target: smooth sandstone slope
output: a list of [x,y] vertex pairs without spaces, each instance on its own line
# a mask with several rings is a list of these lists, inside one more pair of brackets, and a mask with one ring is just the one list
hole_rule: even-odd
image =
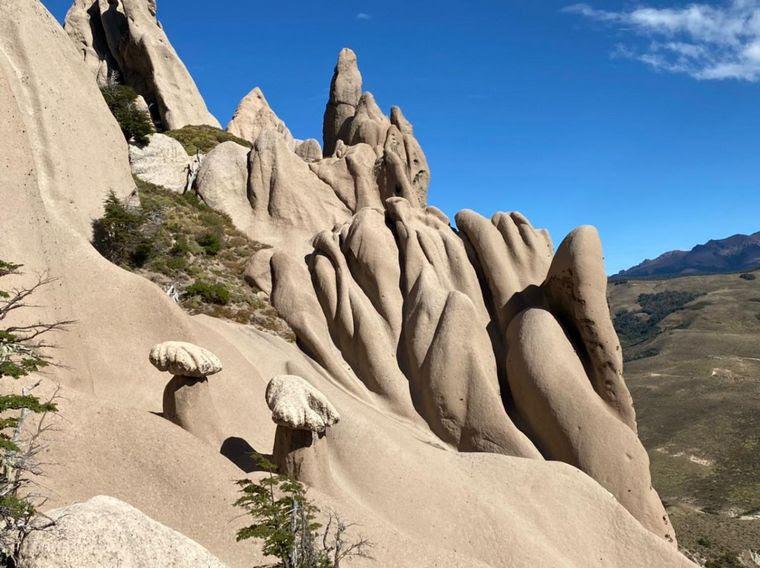
[[[342,417],[326,441],[329,478],[310,479],[317,502],[335,507],[378,544],[373,552],[380,566],[692,566],[669,545],[643,528],[611,495],[579,470],[563,464],[478,453],[460,454],[441,442],[423,423],[403,419],[349,389],[290,344],[248,328],[204,317],[189,318],[155,286],[102,260],[89,244],[89,223],[100,211],[109,189],[124,197],[132,191],[124,142],[89,76],[59,26],[37,1],[11,0],[0,5],[0,99],[4,117],[0,122],[1,168],[5,172],[0,219],[4,231],[0,246],[0,257],[27,263],[29,270],[47,270],[60,280],[40,302],[48,306],[45,317],[79,320],[73,331],[60,337],[59,357],[69,367],[53,370],[52,377],[64,386],[60,427],[49,443],[50,468],[44,481],[55,507],[109,493],[197,541],[231,566],[245,566],[260,560],[254,546],[234,544],[233,480],[244,473],[200,440],[149,411],[158,411],[166,378],[151,367],[146,357],[153,344],[170,339],[190,341],[214,351],[226,367],[211,385],[211,394],[221,412],[224,431],[262,451],[270,450],[275,431],[263,398],[267,380],[277,374],[296,374],[305,378],[333,403]],[[466,281],[459,277],[451,284],[466,296]],[[362,384],[349,368],[344,370],[348,382]]]

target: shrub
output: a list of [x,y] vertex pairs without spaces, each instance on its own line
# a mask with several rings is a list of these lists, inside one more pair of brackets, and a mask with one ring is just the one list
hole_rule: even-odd
[[624,347],[636,345],[654,337],[660,333],[659,323],[669,315],[684,308],[689,303],[701,296],[701,294],[681,291],[665,291],[652,294],[640,294],[637,301],[641,308],[641,312],[632,312],[628,310],[621,310],[614,315],[613,320],[614,327]]
[[281,568],[338,568],[343,560],[353,557],[371,558],[368,553],[373,544],[364,539],[354,542],[346,542],[346,532],[351,527],[332,512],[325,529],[315,520],[320,510],[308,500],[303,484],[289,477],[275,474],[276,466],[260,456],[253,456],[268,475],[257,482],[246,479],[238,482],[243,495],[234,504],[244,509],[253,520],[252,524],[239,530],[237,534],[237,542],[254,538],[264,540],[264,555],[276,557],[280,562],[274,566]]
[[127,141],[132,142],[139,146],[144,146],[149,142],[148,135],[154,132],[153,126],[150,115],[137,107],[136,102],[138,95],[130,86],[114,84],[100,88],[101,92],[109,108],[116,119]]
[[252,144],[225,131],[211,126],[203,125],[196,126],[186,126],[180,129],[165,132],[165,134],[175,139],[181,143],[188,154],[192,156],[200,152],[206,154],[215,147],[223,142],[229,141],[233,141],[243,146],[251,148]]
[[[38,424],[37,432],[26,437],[24,423],[30,413],[43,415],[57,410],[53,400],[46,402],[31,394],[33,387],[21,389],[21,394],[0,395],[0,566],[15,566],[20,545],[29,533],[39,528],[34,519],[41,501],[31,491],[31,475],[41,475],[36,457],[42,449],[37,441],[44,427]],[[6,325],[6,316],[33,305],[28,299],[39,290],[55,281],[42,275],[31,287],[0,291],[0,379],[18,379],[35,372],[51,364],[50,360],[43,350],[52,346],[44,340],[48,333],[64,330],[74,322],[66,321]],[[19,274],[22,266],[0,260],[0,278]]]
[[741,279],[749,281],[752,281],[756,279],[756,275],[754,274],[748,273],[744,273],[740,275]]
[[230,301],[230,292],[223,284],[217,283],[211,283],[201,280],[196,280],[193,284],[188,287],[185,292],[189,296],[194,296],[198,297],[203,301],[207,303],[222,305],[227,305]]
[[140,231],[146,220],[144,212],[141,208],[131,208],[122,203],[113,192],[106,199],[104,217],[93,222],[93,244],[100,254],[115,264],[136,268],[142,267],[154,254],[154,249],[151,239]]
[[222,247],[222,241],[221,236],[215,233],[209,232],[196,237],[196,241],[203,249],[206,254],[210,256],[214,256],[219,253]]

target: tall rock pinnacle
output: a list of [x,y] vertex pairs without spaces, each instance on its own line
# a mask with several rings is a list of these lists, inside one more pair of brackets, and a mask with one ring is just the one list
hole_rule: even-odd
[[350,48],[343,48],[340,52],[331,83],[329,100],[325,111],[323,129],[323,149],[325,157],[333,154],[337,141],[346,135],[350,120],[355,114],[362,92],[362,78],[358,68],[356,54]]

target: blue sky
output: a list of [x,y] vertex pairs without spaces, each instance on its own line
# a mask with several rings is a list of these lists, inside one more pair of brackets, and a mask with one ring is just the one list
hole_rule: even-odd
[[[610,274],[668,250],[689,248],[708,239],[760,231],[760,40],[760,0],[723,0],[694,5],[673,0],[631,3],[609,0],[577,4],[552,0],[396,1],[369,3],[342,0],[281,2],[158,0],[159,19],[197,82],[211,110],[225,125],[240,99],[254,86],[260,86],[274,109],[298,138],[321,137],[321,122],[331,74],[339,48],[349,46],[357,52],[365,86],[386,111],[397,103],[412,122],[430,163],[432,175],[430,202],[451,215],[466,206],[488,215],[498,210],[521,210],[538,226],[549,228],[557,245],[573,226],[593,223],[601,232]],[[45,4],[61,21],[71,0],[44,0]]]

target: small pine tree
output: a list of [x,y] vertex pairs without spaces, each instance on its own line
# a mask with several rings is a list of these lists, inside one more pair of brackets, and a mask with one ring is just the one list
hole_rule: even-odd
[[[28,474],[40,474],[34,458],[39,449],[35,439],[43,430],[41,421],[33,438],[22,442],[23,421],[30,413],[43,415],[57,410],[53,401],[44,402],[32,394],[30,389],[23,389],[21,394],[0,394],[0,566],[14,566],[17,558],[20,545],[26,535],[35,528],[33,523],[39,503],[28,490]],[[73,322],[38,323],[22,325],[5,325],[6,317],[18,310],[29,308],[28,299],[39,289],[52,283],[52,279],[41,277],[29,288],[6,290],[0,288],[0,380],[15,380],[36,372],[51,364],[49,357],[42,351],[52,346],[43,339],[48,333],[64,329]],[[18,274],[22,266],[0,260],[0,278]]]
[[112,191],[104,204],[104,217],[93,222],[93,244],[100,254],[115,264],[131,268],[140,268],[150,259],[154,252],[151,240],[143,231],[146,221],[145,211],[138,207],[132,208],[122,203]]
[[243,495],[234,504],[244,509],[254,519],[252,524],[239,530],[236,540],[259,539],[264,542],[263,551],[265,555],[275,557],[280,561],[272,568],[339,568],[341,561],[352,557],[370,558],[368,553],[372,543],[364,539],[354,542],[346,542],[346,532],[352,525],[345,523],[334,513],[329,513],[327,523],[324,527],[316,521],[320,510],[308,500],[303,484],[293,478],[276,474],[276,466],[261,456],[253,456],[268,475],[257,482],[246,479],[237,482]]
[[127,141],[141,147],[149,144],[148,136],[155,131],[150,115],[136,106],[137,93],[129,86],[114,83],[100,88],[101,92],[109,108],[116,119]]

